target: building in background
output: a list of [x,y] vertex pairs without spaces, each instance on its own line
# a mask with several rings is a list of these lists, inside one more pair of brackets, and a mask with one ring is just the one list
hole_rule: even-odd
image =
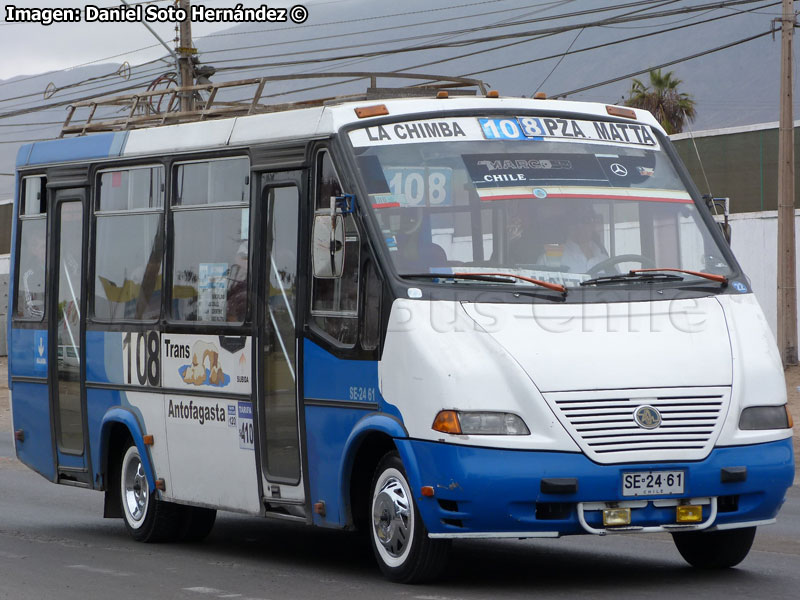
[[[717,198],[729,197],[731,246],[746,275],[750,278],[753,289],[774,334],[777,334],[777,234],[778,146],[778,122],[773,122],[740,127],[676,134],[671,137],[680,156],[701,192]],[[795,121],[795,156],[800,157],[797,132],[800,121]],[[796,244],[800,240],[797,216],[800,212],[796,210],[795,229]],[[800,184],[796,181],[796,194],[800,194]],[[800,169],[796,169],[796,177],[800,176]],[[800,206],[796,196],[795,207]]]
[[[730,198],[730,213],[746,213],[777,210],[778,166],[778,122],[773,122],[739,127],[675,134],[671,138],[680,156],[702,194]],[[795,121],[795,155],[799,156],[797,131],[800,121]],[[800,195],[800,186],[796,183],[796,193]],[[795,175],[800,177],[800,168]],[[796,197],[795,206],[799,206]]]

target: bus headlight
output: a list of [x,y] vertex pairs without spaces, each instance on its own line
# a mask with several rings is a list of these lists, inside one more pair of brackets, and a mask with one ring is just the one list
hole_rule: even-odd
[[530,435],[530,431],[522,419],[513,413],[482,411],[461,411],[445,410],[438,413],[431,428],[437,431],[453,434],[476,435]]
[[791,417],[788,411],[788,404],[778,406],[759,406],[746,408],[741,412],[739,424],[739,429],[744,430],[753,430],[784,429],[793,427]]

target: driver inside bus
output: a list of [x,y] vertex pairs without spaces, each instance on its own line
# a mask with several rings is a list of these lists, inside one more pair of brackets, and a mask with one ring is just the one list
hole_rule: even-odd
[[609,255],[602,242],[603,232],[603,223],[602,216],[596,213],[590,207],[581,207],[580,210],[570,211],[565,215],[566,225],[566,240],[564,244],[552,244],[547,247],[545,253],[540,256],[538,260],[539,264],[552,264],[572,273],[589,273],[593,267],[608,259]]

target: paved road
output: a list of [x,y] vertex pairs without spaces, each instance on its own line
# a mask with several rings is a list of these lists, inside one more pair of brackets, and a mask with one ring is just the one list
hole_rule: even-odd
[[159,597],[198,600],[217,598],[252,598],[274,600],[397,598],[423,600],[546,598],[750,598],[797,598],[800,587],[800,486],[792,488],[778,524],[760,529],[754,550],[738,569],[708,574],[686,567],[668,536],[573,537],[559,540],[464,542],[456,544],[449,576],[436,585],[406,586],[387,583],[378,573],[368,549],[357,536],[222,513],[211,536],[202,544],[147,545],[133,542],[127,535],[120,520],[103,519],[101,493],[53,485],[9,458],[13,450],[9,432],[0,432],[0,600],[111,598],[121,600]]

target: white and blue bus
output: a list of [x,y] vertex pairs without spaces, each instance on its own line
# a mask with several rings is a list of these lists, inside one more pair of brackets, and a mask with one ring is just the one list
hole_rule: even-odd
[[23,463],[54,482],[105,492],[105,517],[120,517],[134,539],[145,542],[205,538],[219,509],[325,527],[367,530],[379,567],[393,581],[431,579],[444,568],[452,540],[670,531],[683,558],[698,567],[730,567],[746,557],[758,526],[773,523],[794,476],[791,428],[780,356],[749,283],[661,127],[648,112],[615,106],[539,99],[439,96],[335,102],[272,113],[85,135],[25,145],[18,153],[9,320],[9,369],[16,454]]

